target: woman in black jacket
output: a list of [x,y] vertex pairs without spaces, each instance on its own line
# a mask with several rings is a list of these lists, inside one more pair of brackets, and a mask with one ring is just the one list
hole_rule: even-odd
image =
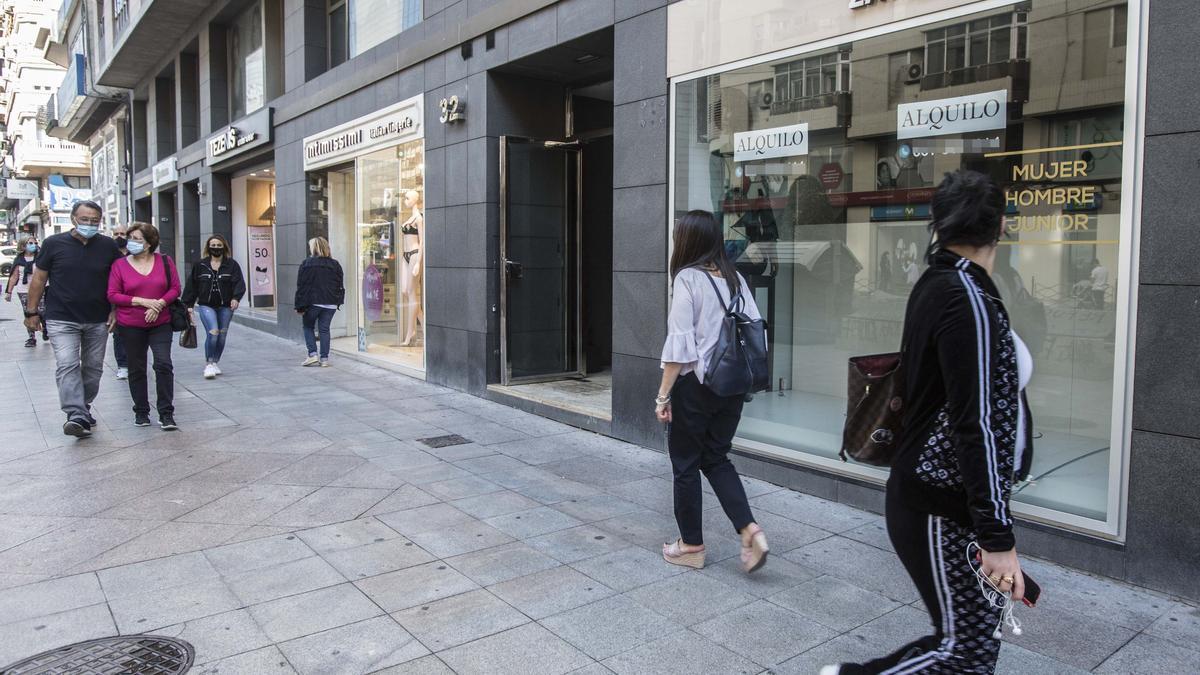
[[1032,357],[1011,324],[992,277],[998,243],[1003,233],[1004,193],[987,175],[963,170],[947,175],[933,197],[931,229],[935,238],[926,257],[929,267],[912,290],[906,311],[902,360],[905,375],[904,426],[887,486],[886,518],[890,540],[920,594],[932,620],[934,633],[870,663],[827,666],[821,675],[872,673],[993,673],[999,652],[1001,624],[1012,619],[1006,608],[1024,597],[1025,584],[1015,547],[1010,500],[1013,484],[1027,476],[1032,456],[1032,422],[1024,392],[1033,370]]
[[225,346],[228,330],[233,316],[246,292],[245,280],[238,262],[231,257],[232,252],[228,241],[221,234],[212,234],[205,244],[205,257],[195,263],[192,267],[181,299],[189,308],[189,312],[194,314],[193,306],[197,307],[206,333],[205,344],[206,364],[204,374],[205,379],[212,379],[221,374],[219,363]]
[[[331,257],[330,246],[324,237],[314,237],[308,243],[311,255],[303,261],[299,269],[294,305],[296,312],[302,315],[303,330],[309,357],[300,365],[328,367],[330,347],[330,323],[336,311],[344,301],[343,271],[339,263]],[[319,357],[314,327],[320,339]]]

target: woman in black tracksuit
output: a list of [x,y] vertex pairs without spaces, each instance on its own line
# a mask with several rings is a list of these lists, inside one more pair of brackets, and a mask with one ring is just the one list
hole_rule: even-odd
[[[331,255],[330,245],[324,237],[314,237],[308,242],[311,255],[303,261],[299,269],[294,304],[295,311],[302,315],[303,331],[309,357],[300,365],[328,367],[330,347],[330,324],[336,311],[344,301],[343,269]],[[318,355],[317,334],[320,339],[320,350]]]
[[931,616],[934,634],[904,646],[889,655],[867,663],[825,667],[821,675],[871,673],[993,673],[998,655],[1001,609],[984,597],[974,568],[979,567],[990,585],[1018,602],[1024,595],[1024,582],[1016,552],[1009,501],[1013,483],[1026,477],[1032,456],[1032,422],[1023,390],[1032,374],[1032,357],[1009,324],[1009,317],[990,275],[999,239],[1003,233],[1004,192],[987,176],[969,170],[948,174],[933,196],[931,229],[936,238],[926,258],[930,266],[913,289],[906,311],[902,356],[906,384],[904,429],[887,486],[886,515],[889,537]]
[[227,240],[221,234],[213,234],[207,240],[203,258],[194,264],[187,279],[181,300],[192,311],[193,306],[197,307],[206,334],[205,343],[206,364],[204,374],[205,379],[212,379],[221,374],[219,364],[232,318],[246,292],[245,280],[238,262],[231,257],[231,249]]

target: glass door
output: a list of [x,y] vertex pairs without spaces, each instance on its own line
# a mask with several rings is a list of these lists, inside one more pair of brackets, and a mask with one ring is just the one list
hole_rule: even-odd
[[502,384],[542,381],[583,375],[580,302],[580,155],[578,144],[502,136],[500,158],[502,200],[500,246]]

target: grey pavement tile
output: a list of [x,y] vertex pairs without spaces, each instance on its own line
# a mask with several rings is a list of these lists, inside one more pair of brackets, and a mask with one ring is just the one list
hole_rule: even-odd
[[438,530],[444,530],[476,521],[472,516],[448,504],[436,504],[383,514],[377,516],[379,520],[401,534],[410,537],[416,534]]
[[[756,521],[763,529],[766,534],[772,555],[779,555],[830,536],[829,532],[767,512],[755,513]],[[723,514],[717,517],[720,522],[719,532],[728,541],[736,545],[740,554],[740,535],[736,534]],[[708,518],[710,522],[716,519]]]
[[440,499],[413,485],[406,484],[397,489],[366,512],[363,516],[371,516],[391,513],[440,503]]
[[258,482],[266,484],[324,486],[328,485],[368,462],[358,457],[348,457],[340,455],[315,454],[304,458],[286,467],[261,478]]
[[773,673],[792,675],[811,675],[818,672],[824,665],[845,662],[861,662],[886,655],[912,641],[933,633],[928,615],[910,606],[904,605],[866,624],[806,651],[772,669]]
[[[674,510],[673,493],[673,487],[671,481],[658,477],[647,477],[632,482],[606,486],[607,492],[618,496],[628,501],[634,502],[645,508],[661,514],[672,515]],[[716,503],[714,497],[706,496],[705,505],[709,507]]]
[[117,629],[107,607],[103,603],[74,609],[45,616],[36,617],[5,625],[0,632],[0,664],[8,664],[56,647],[76,642],[114,635]]
[[469,475],[464,477],[456,478],[429,484],[423,488],[428,492],[445,500],[454,500],[497,492],[504,489],[500,486],[486,479],[473,475]]
[[347,549],[321,554],[327,561],[348,579],[361,579],[429,562],[435,559],[431,554],[405,538],[396,538]]
[[682,625],[691,626],[755,602],[755,597],[735,590],[709,577],[701,575],[693,571],[671,577],[627,592],[626,597],[649,609]]
[[562,675],[590,664],[591,660],[584,654],[536,623],[530,623],[519,627],[474,641],[442,652],[439,656],[457,675],[527,675],[534,672],[540,675]]
[[203,664],[271,645],[273,641],[261,629],[246,609],[238,609],[169,626],[155,631],[156,634],[178,638],[190,643],[195,649],[195,664]]
[[595,485],[606,486],[637,481],[648,477],[648,473],[629,468],[621,464],[585,456],[580,456],[548,463],[540,465],[542,469],[564,478]]
[[547,507],[540,507],[532,509],[488,518],[485,522],[494,527],[518,539],[524,539],[581,525],[582,522],[560,511]]
[[685,669],[690,672],[707,673],[721,673],[731,675],[753,675],[762,671],[761,667],[697,634],[690,631],[682,631],[655,641],[648,642],[634,649],[603,661],[603,665],[618,675],[643,675],[651,673],[667,673],[680,672]]
[[593,523],[592,526],[610,533],[626,541],[655,553],[661,553],[662,544],[677,539],[679,536],[677,524],[673,516],[643,509],[638,511]]
[[[1053,659],[1006,642],[1002,642],[995,672],[998,675],[1082,675],[1090,671],[1079,669]],[[1136,672],[1136,670],[1125,670],[1119,672]],[[1153,671],[1149,672],[1171,672],[1161,670]]]
[[496,444],[489,446],[494,450],[528,464],[538,465],[561,460],[582,455],[581,451],[565,445],[560,435],[544,437],[525,439]]
[[608,553],[628,547],[629,543],[608,532],[593,526],[581,526],[544,535],[527,540],[529,545],[563,563],[571,563]]
[[0,626],[40,616],[55,614],[69,610],[105,602],[105,596],[95,574],[88,573],[67,577],[58,578],[0,591]]
[[514,538],[482,522],[472,520],[471,522],[455,525],[444,530],[427,531],[411,535],[411,540],[436,556],[444,558],[472,552],[511,542]]
[[[468,443],[464,444],[439,448],[430,448],[426,451],[444,461],[451,462],[456,464],[464,460],[493,455],[495,451],[486,446],[474,443]],[[459,467],[465,469],[467,467]]]
[[819,572],[792,562],[780,556],[770,555],[766,564],[756,572],[748,574],[741,569],[740,558],[731,558],[706,566],[699,574],[718,580],[733,589],[757,597],[767,597],[792,588],[811,579],[821,576]]
[[193,475],[189,479],[210,482],[219,482],[249,484],[259,479],[293,463],[299,459],[296,455],[279,453],[250,453],[246,454],[228,453],[229,457],[227,461]]
[[838,631],[847,632],[896,608],[900,605],[877,593],[867,591],[835,577],[822,576],[801,584],[789,590],[770,596],[769,601]]
[[[528,465],[519,460],[502,454],[489,454],[489,455],[454,461],[455,465],[474,474],[485,476],[496,472],[518,469]],[[494,448],[486,448],[491,452]]]
[[409,474],[422,468],[444,464],[441,460],[423,451],[398,441],[392,444],[367,446],[356,451],[359,456],[369,459],[372,464],[383,470],[392,472],[409,482]]
[[149,632],[154,629],[240,608],[244,604],[219,580],[209,580],[174,587],[156,590],[109,600],[109,606],[122,634]]
[[315,555],[314,551],[297,536],[292,534],[274,536],[252,540],[205,550],[204,555],[221,574],[228,576],[252,570],[275,566]]
[[463,574],[482,586],[488,586],[555,567],[560,563],[521,542],[515,542],[508,544],[494,547],[450,558],[445,561]]
[[435,655],[429,655],[398,665],[375,671],[370,675],[455,675],[453,671]]
[[[1183,606],[1160,594],[1037,560],[1023,560],[1022,566],[1043,588],[1050,589],[1039,602],[1038,609],[1045,608],[1081,613],[1137,631],[1144,630],[1165,614]],[[1195,637],[1200,640],[1200,630]]]
[[368,517],[324,526],[296,531],[296,535],[317,553],[322,554],[348,549],[399,538],[399,534],[376,519]]
[[514,492],[507,490],[455,500],[449,503],[454,507],[475,517],[484,519],[539,507],[540,503]]
[[52,578],[48,575],[38,575],[0,572],[0,590],[18,587],[35,583]]
[[[73,522],[73,518],[23,515],[16,515],[0,514],[0,551],[13,547]],[[535,502],[530,506],[537,506]]]
[[237,484],[185,479],[122,503],[99,514],[101,517],[142,519],[149,520],[172,520],[197,509],[240,488]]
[[70,571],[85,571],[96,570],[195,551],[225,543],[246,529],[244,525],[183,522],[166,523],[113,548],[97,557],[73,567]]
[[653,640],[683,629],[680,625],[652,611],[624,596],[612,596],[588,605],[545,618],[540,621],[542,625],[596,660],[602,660],[634,648],[645,642]]
[[405,610],[391,616],[431,651],[437,652],[522,625],[530,621],[529,617],[514,609],[487,591],[480,589]]
[[259,649],[239,654],[200,666],[192,672],[196,675],[224,675],[244,673],[258,675],[282,675],[297,673],[276,646],[269,646]]
[[179,520],[195,522],[221,522],[232,525],[256,525],[297,502],[316,489],[309,485],[247,485],[184,515],[179,516]]
[[382,610],[353,585],[346,583],[247,607],[250,615],[261,630],[275,643],[281,642],[364,620],[382,614]]
[[389,490],[362,488],[322,487],[264,521],[266,525],[293,527],[313,527],[358,518],[389,495]]
[[1035,609],[1018,608],[1015,613],[1022,625],[1022,635],[1018,636],[1006,632],[1005,639],[1026,649],[1046,655],[1070,665],[1089,670],[1096,667],[1133,637],[1135,632],[1103,620],[1069,611],[1054,610],[1040,605]]
[[859,542],[835,536],[812,543],[785,554],[785,558],[813,570],[840,578],[862,588],[879,593],[893,600],[903,603],[913,602],[919,597],[915,587],[903,566],[895,555]]
[[191,552],[102,570],[96,573],[108,600],[201,581],[219,579],[219,573],[201,552]]
[[1149,634],[1178,644],[1187,647],[1200,644],[1200,608],[1185,606],[1179,606],[1154,622],[1145,632]]
[[614,591],[603,584],[569,567],[561,566],[506,581],[488,588],[491,592],[535,620],[540,619],[588,604],[613,595]]
[[843,537],[864,543],[886,551],[894,553],[895,549],[890,540],[886,530],[886,522],[880,517],[878,520],[841,533]]
[[[1144,633],[1136,636],[1092,671],[1096,673],[1115,675],[1119,673],[1178,673],[1195,672],[1200,665],[1200,650],[1195,642],[1189,647]],[[1003,665],[1004,655],[1002,651],[1001,661]]]
[[33,574],[58,574],[93,558],[162,524],[154,521],[81,518],[36,538],[0,552],[0,568],[12,573]]
[[765,601],[759,601],[725,613],[692,627],[693,631],[765,667],[773,666],[836,636],[837,632],[823,625]]
[[596,496],[578,499],[572,499],[556,503],[551,507],[585,522],[596,522],[639,511],[643,509],[641,505],[610,494],[601,494]]
[[300,675],[358,675],[406,662],[426,655],[430,652],[390,617],[383,616],[329,630],[282,643],[279,648]]
[[292,535],[292,528],[287,528],[264,526],[248,526],[236,535],[225,542],[225,544],[231,544],[281,535]]
[[262,568],[224,577],[228,587],[244,605],[256,604],[284,597],[339,584],[346,580],[338,571],[321,558],[316,556],[279,564],[269,568]]
[[877,516],[846,505],[833,502],[803,493],[786,490],[781,490],[753,498],[749,502],[755,511],[766,511],[825,530],[836,533],[858,528],[876,520]]
[[685,571],[685,568],[667,563],[660,555],[652,553],[640,547],[628,547],[623,549],[591,558],[571,563],[571,567],[619,592],[623,592],[681,574]]
[[390,472],[379,469],[374,463],[364,462],[345,474],[329,482],[328,486],[370,488],[396,490],[405,484],[401,478]]
[[422,565],[403,569],[373,577],[356,581],[355,585],[387,612],[394,612],[480,588],[477,584],[444,562],[436,561]]
[[450,463],[438,461],[438,463],[421,466],[395,472],[407,482],[419,486],[425,487],[431,484],[455,479],[472,477],[473,474]]

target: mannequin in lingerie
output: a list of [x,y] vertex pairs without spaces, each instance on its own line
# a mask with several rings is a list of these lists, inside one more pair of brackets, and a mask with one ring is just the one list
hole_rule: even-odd
[[421,195],[418,191],[410,190],[405,193],[404,207],[412,210],[411,216],[400,226],[400,285],[402,309],[405,319],[404,323],[407,333],[402,342],[403,347],[413,345],[417,339],[417,323],[424,324],[422,295],[423,289],[423,257],[422,253],[424,229],[423,206]]

